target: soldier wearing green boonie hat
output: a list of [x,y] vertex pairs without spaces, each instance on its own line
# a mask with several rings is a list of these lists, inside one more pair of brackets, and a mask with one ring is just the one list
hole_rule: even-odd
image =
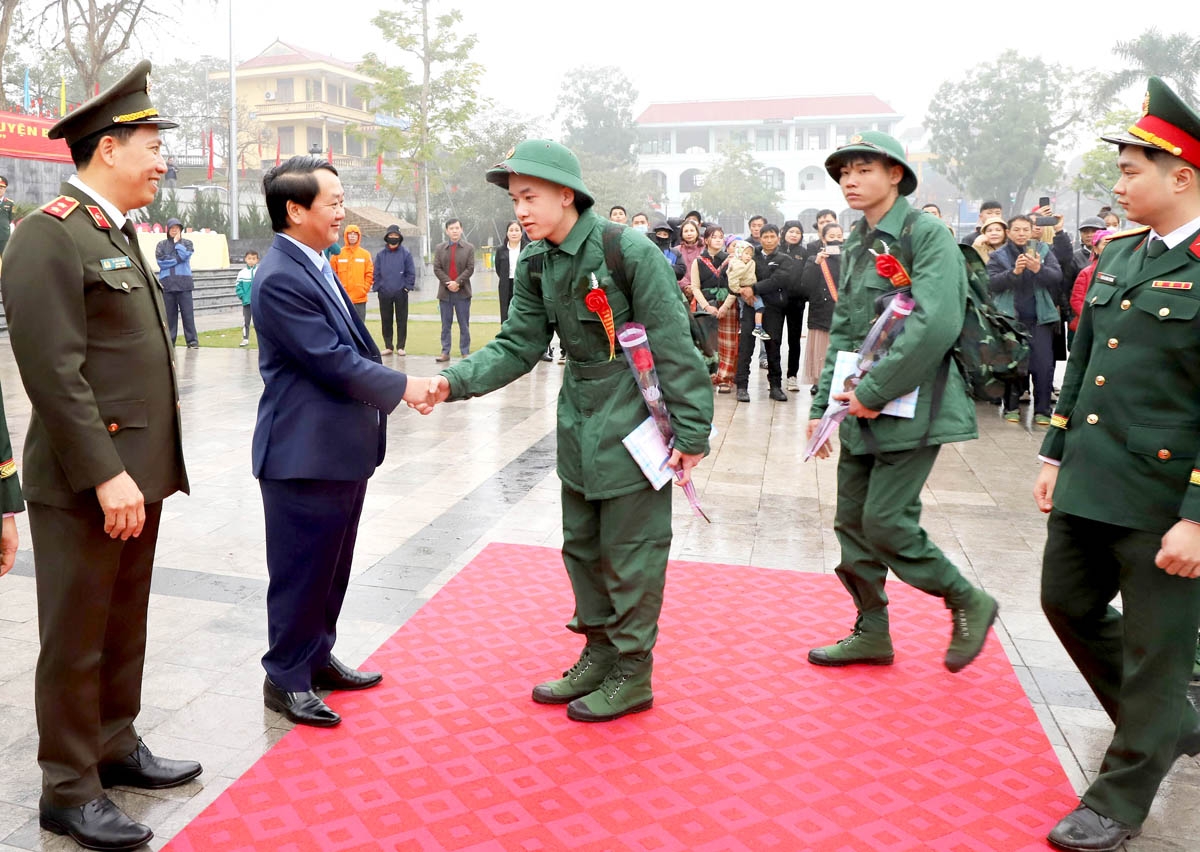
[[[672,270],[655,244],[636,231],[604,221],[593,209],[594,197],[584,182],[578,160],[566,147],[548,140],[524,140],[485,175],[488,181],[508,190],[516,217],[533,241],[519,256],[508,318],[493,342],[442,373],[435,386],[438,400],[476,397],[508,384],[536,367],[556,331],[568,360],[558,403],[557,466],[562,486],[563,560],[575,596],[575,612],[567,628],[586,639],[577,662],[560,678],[536,685],[532,700],[544,704],[566,704],[569,718],[596,723],[651,708],[651,678],[671,535],[671,488],[653,489],[621,441],[647,418],[648,413],[633,375],[611,333],[629,321],[644,324],[676,437],[670,465],[688,475],[707,451],[713,408],[711,382],[690,336],[688,315]],[[598,290],[606,297],[611,324],[584,299]],[[620,269],[609,269],[605,244],[615,240]],[[547,661],[547,670],[562,663]]]
[[[849,206],[865,215],[851,228],[843,249],[839,296],[831,327],[829,353],[813,403],[809,432],[811,438],[831,398],[849,403],[849,416],[841,424],[835,528],[842,551],[836,572],[856,607],[856,619],[850,634],[834,644],[812,649],[807,657],[815,666],[890,665],[894,659],[884,585],[889,567],[903,582],[943,599],[951,613],[952,633],[944,664],[954,673],[962,669],[979,655],[998,608],[994,598],[971,585],[920,527],[920,493],[943,444],[976,438],[975,408],[951,351],[964,323],[967,278],[959,247],[941,220],[912,207],[904,196],[916,190],[917,180],[897,140],[882,132],[867,131],[852,137],[826,159],[826,170],[839,183]],[[858,352],[879,311],[878,304],[901,286],[910,286],[916,308],[886,353],[852,391],[831,387],[838,352]],[[881,408],[918,388],[914,417],[881,414]],[[891,254],[904,275],[877,266],[876,257]]]
[[[1117,849],[1139,833],[1161,783],[1179,756],[1200,754],[1200,717],[1189,701],[1187,686],[1194,667],[1200,602],[1200,334],[1200,115],[1159,79],[1151,77],[1139,119],[1126,131],[1101,137],[1118,146],[1117,163],[1121,176],[1112,190],[1128,218],[1143,226],[1113,235],[1093,272],[1050,429],[1041,447],[1042,468],[1033,493],[1040,510],[1049,514],[1042,572],[1042,608],[1064,646],[1115,726],[1112,740],[1077,809],[1065,816],[1047,836],[1053,847],[1069,850]],[[1118,592],[1124,605],[1120,611],[1111,605]]]

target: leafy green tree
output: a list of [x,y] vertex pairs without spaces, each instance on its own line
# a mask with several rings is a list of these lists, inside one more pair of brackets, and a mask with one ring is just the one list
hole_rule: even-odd
[[596,202],[596,210],[606,217],[611,206],[618,204],[625,207],[630,218],[639,211],[654,216],[654,205],[662,203],[661,190],[650,176],[639,172],[634,164],[615,161],[604,156],[584,151],[578,153],[585,184],[594,195]]
[[483,66],[469,58],[478,38],[473,34],[461,34],[462,13],[456,9],[431,16],[429,0],[399,0],[397,9],[381,11],[371,20],[387,41],[394,45],[416,69],[415,73],[401,65],[390,65],[374,53],[367,54],[359,69],[379,81],[372,87],[364,87],[359,93],[384,112],[408,119],[409,129],[381,128],[378,136],[380,151],[399,153],[415,166],[417,221],[419,230],[431,241],[425,248],[426,255],[433,236],[426,212],[428,207],[425,180],[440,146],[453,150],[465,144],[469,123],[487,103],[478,92]]
[[254,200],[250,205],[244,208],[239,218],[239,238],[244,239],[270,237],[273,233],[271,226],[270,219],[265,206],[260,205]]
[[213,191],[197,192],[195,198],[185,216],[180,218],[196,230],[207,228],[217,233],[228,233],[229,219],[227,205],[220,197],[220,193]]
[[782,222],[779,209],[783,193],[769,187],[760,176],[763,167],[752,155],[747,147],[736,147],[725,150],[716,165],[705,175],[701,188],[687,197],[684,203],[685,208],[700,210],[706,217],[722,222],[745,222],[751,215],[760,214]]
[[[1120,176],[1116,163],[1117,155],[1116,149],[1111,143],[1102,142],[1084,154],[1081,168],[1071,183],[1071,188],[1088,198],[1100,201],[1111,206],[1115,205],[1116,197],[1111,191]],[[1115,110],[1109,112],[1094,125],[1098,136],[1126,130],[1138,119],[1137,113],[1132,111]]]
[[156,194],[150,204],[140,210],[136,215],[138,221],[165,225],[168,220],[172,218],[184,219],[179,201],[173,189],[165,192],[161,191]]
[[565,134],[564,143],[578,155],[584,153],[595,154],[618,163],[631,164],[636,162],[635,145],[638,139],[632,109],[638,94],[629,79],[617,66],[593,67],[584,66],[571,69],[564,76],[555,111],[561,118]]
[[1183,100],[1195,104],[1197,99],[1196,81],[1200,75],[1200,40],[1180,31],[1165,35],[1156,28],[1150,28],[1134,39],[1117,42],[1111,51],[1125,66],[1104,77],[1096,90],[1094,100],[1099,109],[1107,108],[1120,93],[1133,86],[1143,86],[1149,76],[1157,76],[1170,83]]
[[1077,85],[1076,74],[1067,68],[1035,58],[1026,58],[1011,50],[1000,55],[996,60],[973,67],[960,79],[943,83],[934,97],[925,123],[931,132],[931,150],[939,158],[938,169],[954,183],[964,187],[973,197],[1011,199],[1015,210],[1025,209],[1025,196],[1035,186],[1046,187],[1056,184],[1062,168],[1054,157],[1070,136],[1069,129],[1085,115],[1085,98]]

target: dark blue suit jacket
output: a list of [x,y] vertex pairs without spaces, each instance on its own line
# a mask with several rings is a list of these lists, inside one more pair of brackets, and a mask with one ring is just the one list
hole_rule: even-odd
[[278,235],[257,270],[252,311],[259,345],[259,368],[264,384],[252,445],[253,475],[258,478],[285,479],[367,480],[384,458],[386,437],[386,416],[402,401],[408,377],[382,365],[379,351],[342,288],[338,288],[345,310],[335,302],[335,294],[307,256],[292,242]]

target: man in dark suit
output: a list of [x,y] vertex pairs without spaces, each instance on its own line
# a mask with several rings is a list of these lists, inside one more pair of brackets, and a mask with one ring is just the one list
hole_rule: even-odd
[[152,201],[164,169],[158,128],[178,126],[160,117],[148,98],[150,62],[142,61],[112,87],[58,122],[48,136],[65,139],[79,172],[62,185],[61,196],[25,218],[6,250],[3,289],[11,344],[33,412],[24,447],[25,487],[35,562],[41,648],[36,671],[35,698],[43,788],[39,814],[42,827],[93,849],[131,849],[151,839],[152,830],[130,819],[104,795],[104,788],[119,785],[158,789],[184,783],[201,773],[199,763],[155,758],[133,728],[140,706],[151,573],[163,499],[178,491],[187,492],[172,344],[168,339],[160,285],[139,249],[128,212]]
[[380,353],[322,252],[336,241],[345,212],[343,190],[336,170],[324,158],[300,155],[270,170],[262,179],[266,203],[276,237],[257,272],[252,310],[259,343],[259,367],[264,383],[252,445],[253,474],[259,479],[264,504],[269,582],[267,599],[269,651],[263,656],[265,705],[297,723],[326,728],[341,721],[313,689],[366,689],[380,682],[382,674],[353,671],[332,656],[337,621],[348,583],[356,535],[368,478],[385,457],[386,417],[403,399],[424,411],[426,384],[382,366]]
[[[1041,584],[1042,608],[1058,637],[1114,724],[1112,740],[1079,805],[1049,832],[1050,845],[1067,850],[1114,850],[1139,833],[1162,780],[1180,755],[1200,755],[1200,717],[1188,698],[1200,609],[1200,286],[1200,115],[1157,78],[1151,77],[1141,117],[1126,133],[1102,137],[1118,146],[1119,179],[1113,190],[1128,217],[1146,227],[1113,235],[1097,266],[1084,304],[1057,406],[1041,451],[1043,466],[1033,492],[1039,509],[1049,514]],[[1120,593],[1122,611],[1111,605]]]

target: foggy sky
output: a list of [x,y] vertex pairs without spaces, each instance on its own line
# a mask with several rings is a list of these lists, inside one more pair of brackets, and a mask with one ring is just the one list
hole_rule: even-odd
[[[661,101],[864,93],[877,94],[905,116],[901,130],[923,122],[927,105],[940,83],[1010,48],[1083,71],[1116,67],[1111,47],[1117,40],[1133,38],[1157,21],[1161,29],[1200,36],[1194,2],[1159,0],[1151,6],[1112,2],[1030,4],[963,2],[864,2],[749,4],[700,0],[653,3],[552,0],[435,0],[430,10],[457,8],[464,13],[464,28],[480,38],[473,57],[487,68],[482,88],[498,107],[544,118],[547,128],[554,131],[553,108],[565,70],[580,65],[619,65],[640,91],[635,116],[650,102]],[[276,38],[353,62],[372,49],[389,62],[400,62],[399,53],[383,42],[369,20],[384,4],[374,0],[338,4],[313,0],[217,0],[217,4],[180,4],[170,13],[170,26],[156,25],[150,37],[142,39],[142,52],[159,61],[205,53],[227,56],[229,3],[234,7],[234,54],[239,62],[258,54]],[[1120,105],[1132,109],[1140,105],[1142,90],[1127,92]],[[1081,127],[1083,147],[1091,146],[1090,129]],[[1153,9],[1153,19],[1130,14],[1137,9]]]

